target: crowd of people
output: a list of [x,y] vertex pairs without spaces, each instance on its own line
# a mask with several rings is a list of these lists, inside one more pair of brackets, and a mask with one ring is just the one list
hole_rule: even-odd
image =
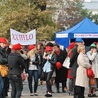
[[[20,98],[23,88],[23,78],[22,74],[24,73],[27,78],[28,82],[28,86],[30,94],[30,96],[38,96],[37,89],[38,89],[38,85],[39,79],[41,84],[42,84],[44,80],[46,83],[46,92],[45,96],[48,97],[52,97],[52,93],[54,92],[52,88],[53,83],[54,83],[56,88],[56,92],[58,93],[62,92],[63,93],[69,92],[69,95],[73,96],[73,98],[85,98],[84,94],[85,92],[85,88],[89,87],[88,96],[89,97],[97,97],[96,92],[98,89],[98,70],[97,72],[98,66],[98,42],[91,43],[90,47],[85,46],[84,40],[80,38],[76,38],[75,42],[71,42],[69,46],[65,49],[61,49],[60,45],[59,45],[55,43],[48,42],[45,45],[41,43],[34,44],[26,46],[24,46],[19,43],[15,44],[10,48],[7,39],[1,36],[0,41],[0,98],[6,98],[7,95],[8,97],[9,85],[10,83],[11,87],[11,98]],[[90,78],[87,74],[87,69],[92,69],[93,73],[93,74]],[[68,67],[63,66],[65,61],[68,56],[70,64],[69,63]],[[62,91],[60,91],[60,83],[62,84],[61,87],[62,87]],[[34,81],[34,85],[32,85],[33,83]]]

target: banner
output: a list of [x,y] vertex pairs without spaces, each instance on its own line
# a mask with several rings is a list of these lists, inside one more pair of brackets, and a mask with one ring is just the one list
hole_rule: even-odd
[[66,34],[56,34],[56,38],[68,38],[68,33]]
[[98,38],[98,34],[74,34],[74,38]]
[[21,45],[25,45],[36,44],[36,30],[35,29],[27,33],[22,33],[12,29],[10,29],[11,43],[11,44],[15,44],[20,43]]

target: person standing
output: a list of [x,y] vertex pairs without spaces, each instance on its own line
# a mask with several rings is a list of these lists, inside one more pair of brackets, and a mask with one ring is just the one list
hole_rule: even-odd
[[[52,89],[51,93],[55,92],[54,91],[53,92],[52,87],[55,82],[56,72],[55,74],[55,70],[54,68],[53,73],[50,81],[51,85],[51,91]],[[49,46],[53,48],[54,47],[54,43],[48,42],[46,46]],[[45,51],[44,54],[45,56]],[[54,50],[53,51],[54,53]]]
[[77,52],[77,48],[79,45],[83,45],[84,43],[82,39],[80,38],[76,38],[75,41],[75,45],[73,49],[72,50],[72,54],[70,58],[70,65],[69,66],[71,70],[70,72],[70,76],[74,77],[72,79],[74,92],[74,98],[77,98],[76,91],[75,83],[76,75],[76,71],[78,66],[77,62],[77,58],[79,53]]
[[51,94],[52,89],[51,91],[51,85],[50,81],[52,77],[53,72],[55,68],[55,65],[57,61],[57,59],[56,55],[53,50],[52,47],[48,46],[46,46],[45,51],[46,53],[43,58],[43,62],[44,66],[43,67],[43,71],[45,74],[46,84],[47,92],[45,96],[48,97],[52,97],[52,92]]
[[[35,92],[37,92],[38,84],[38,77],[39,79],[38,75],[38,71],[39,59],[37,52],[37,50],[35,46],[36,45],[31,44],[33,45],[29,45],[28,47],[28,51],[27,55],[29,59],[28,72],[28,83],[30,92],[30,96],[37,96],[39,95]],[[34,77],[34,92],[33,89],[32,84],[33,80]]]
[[[72,78],[74,77],[70,76],[70,72],[71,70],[67,64],[68,71],[67,78],[68,88],[67,88],[69,91],[69,95],[73,95],[73,85]],[[75,44],[74,42],[71,42],[67,49],[67,57],[69,57],[70,58],[72,54],[72,49],[74,48]],[[69,60],[70,60],[70,59],[69,58]]]
[[[19,43],[14,45],[13,44],[11,52],[8,57],[8,62],[9,68],[8,77],[10,81],[12,89],[11,92],[11,98],[20,98],[21,97],[21,93],[23,88],[23,84],[21,74],[24,69],[25,67],[26,68],[26,66],[24,60],[20,54],[21,46]],[[28,71],[25,69],[26,73]]]
[[[9,86],[9,81],[8,76],[5,77],[4,85],[4,89],[3,93],[4,91],[4,96],[7,97],[8,96]],[[9,44],[7,44],[5,49],[7,56],[7,58],[8,60],[8,56],[11,52],[11,48],[9,48]]]
[[[0,39],[0,66],[6,65],[7,67],[7,62],[8,64],[7,59],[5,48],[7,43],[8,43],[6,38],[2,37]],[[5,98],[4,91],[4,87],[5,83],[4,85],[5,80],[5,76],[4,78],[0,73],[0,98]],[[1,68],[0,70],[1,72]]]
[[37,43],[36,47],[37,51],[36,53],[37,53],[39,61],[38,68],[38,73],[40,84],[41,86],[43,84],[43,80],[41,80],[41,77],[43,65],[42,62],[43,64],[43,45],[41,43]]
[[[56,85],[57,93],[60,93],[60,89],[59,84],[62,83],[62,92],[65,93],[64,87],[65,89],[66,85],[65,86],[67,79],[67,73],[68,69],[62,66],[62,65],[64,61],[67,56],[67,52],[65,55],[65,51],[61,50],[59,45],[57,44],[54,45],[54,50],[57,56],[56,70],[56,76],[55,81]],[[61,78],[61,76],[62,76],[62,77]]]
[[[98,75],[96,78],[96,91],[98,91]],[[97,51],[97,55],[98,55],[98,42],[93,42],[96,46]],[[98,57],[98,56],[95,56],[97,57]],[[97,69],[97,68],[96,67],[96,69]],[[98,59],[98,58],[97,58],[97,59]]]
[[75,80],[76,92],[75,90],[77,97],[75,98],[85,98],[84,94],[85,88],[85,87],[89,87],[89,81],[86,71],[87,68],[91,68],[91,63],[90,65],[89,60],[86,54],[85,53],[85,47],[83,44],[82,46],[78,46],[78,49],[77,50],[79,54],[77,59],[78,67],[76,73],[76,82]]
[[[90,47],[90,51],[87,52],[87,55],[92,66],[92,69],[94,73],[94,75],[93,79],[96,79],[94,80],[98,79],[98,57],[97,48],[95,44],[91,44]],[[89,92],[88,97],[98,97],[95,93],[96,89],[96,83],[92,83],[94,84],[89,84]],[[90,78],[89,79],[90,81]]]

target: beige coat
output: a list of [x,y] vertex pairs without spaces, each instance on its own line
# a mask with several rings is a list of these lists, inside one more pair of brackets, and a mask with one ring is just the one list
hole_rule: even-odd
[[89,85],[89,80],[86,73],[86,68],[92,67],[91,66],[89,62],[89,60],[86,54],[80,53],[78,57],[77,62],[79,66],[77,69],[76,76],[76,81],[75,85],[83,87],[88,87],[89,86],[88,83]]

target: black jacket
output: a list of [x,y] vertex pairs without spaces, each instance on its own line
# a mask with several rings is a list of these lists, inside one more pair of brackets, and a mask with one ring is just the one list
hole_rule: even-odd
[[[34,61],[31,63],[37,66],[37,69],[39,65],[41,65],[40,61],[41,62],[42,62],[39,58],[40,55],[37,53],[35,53],[35,61]],[[26,65],[27,69],[26,67],[28,73],[30,62],[30,58],[28,58],[27,61],[27,67]],[[41,58],[42,60],[42,57]]]
[[16,53],[10,53],[8,57],[8,61],[9,69],[9,75],[21,75],[22,72],[25,67],[25,72],[26,70],[27,72],[25,62],[24,61],[20,54]]
[[[48,60],[51,64],[51,70],[54,70],[55,68],[55,67],[57,60],[57,56],[54,52],[51,58],[51,59]],[[43,67],[44,65],[45,64],[47,60],[46,59],[43,59]]]
[[3,65],[7,65],[7,55],[5,49],[4,50],[1,46],[0,48],[0,64]]
[[[67,68],[66,68],[62,66],[61,66],[60,70],[59,68],[58,70],[56,66],[56,75],[55,82],[65,82],[66,81],[67,73]],[[60,50],[60,52],[61,53],[57,54],[57,62],[60,62],[61,64],[62,65],[67,55],[66,54],[66,50],[62,51],[64,50]]]
[[76,77],[76,71],[78,66],[77,62],[77,58],[79,54],[77,51],[78,45],[75,45],[75,46],[72,51],[72,55],[70,59],[70,65],[71,71],[70,75],[74,77]]

